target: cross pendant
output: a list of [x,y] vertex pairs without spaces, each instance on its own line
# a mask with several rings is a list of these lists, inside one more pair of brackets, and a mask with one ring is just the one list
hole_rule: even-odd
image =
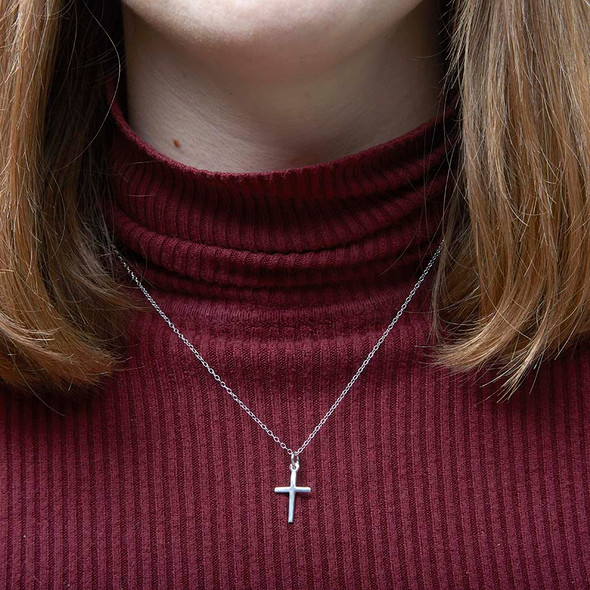
[[299,467],[299,458],[294,462],[292,454],[292,461],[290,465],[291,474],[290,481],[290,485],[287,487],[275,487],[275,493],[289,493],[289,500],[288,523],[293,523],[294,514],[295,494],[303,492],[311,492],[311,487],[298,487],[296,484],[296,478]]

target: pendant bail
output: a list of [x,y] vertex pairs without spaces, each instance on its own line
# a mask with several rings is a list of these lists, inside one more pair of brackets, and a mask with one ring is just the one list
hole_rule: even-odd
[[298,469],[299,467],[299,459],[295,452],[291,452],[291,469]]

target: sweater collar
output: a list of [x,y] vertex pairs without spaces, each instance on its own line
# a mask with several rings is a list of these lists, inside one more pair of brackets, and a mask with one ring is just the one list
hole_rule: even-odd
[[111,78],[106,85],[107,98],[112,105],[110,113],[112,133],[108,161],[113,198],[105,200],[105,216],[117,246],[142,277],[158,289],[221,299],[236,299],[262,304],[307,305],[319,301],[351,298],[415,279],[439,243],[445,193],[448,189],[456,127],[456,101],[447,102],[435,117],[392,140],[334,160],[295,168],[249,173],[229,173],[197,169],[169,158],[141,139],[127,122],[125,84],[114,93],[115,83]]

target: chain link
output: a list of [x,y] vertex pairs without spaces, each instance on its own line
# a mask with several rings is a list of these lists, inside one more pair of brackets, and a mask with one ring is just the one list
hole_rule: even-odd
[[444,241],[443,237],[439,246],[420,277],[395,315],[352,378],[333,404],[297,451],[294,451],[284,442],[264,423],[258,418],[246,404],[242,401],[205,360],[197,350],[186,338],[166,315],[141,283],[117,249],[113,246],[114,251],[131,277],[158,313],[180,339],[192,352],[206,369],[220,385],[249,416],[283,449],[295,460],[307,446],[336,409],[389,334],[403,313],[435,262],[440,252]]

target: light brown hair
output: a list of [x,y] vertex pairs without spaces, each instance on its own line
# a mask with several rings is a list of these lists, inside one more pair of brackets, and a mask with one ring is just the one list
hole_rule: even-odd
[[[437,265],[432,295],[437,362],[457,372],[492,365],[503,379],[503,399],[509,399],[530,369],[590,332],[590,267],[590,128],[590,12],[586,0],[440,0],[447,69],[442,93],[458,92],[458,167],[447,197],[443,249]],[[98,202],[110,193],[105,156],[109,133],[108,106],[97,88],[118,71],[122,34],[118,11],[97,0],[0,0],[0,346],[0,379],[21,392],[35,393],[40,389],[67,394],[71,385],[93,387],[105,376],[123,368],[126,314],[151,307],[135,304],[118,282],[115,258]]]

